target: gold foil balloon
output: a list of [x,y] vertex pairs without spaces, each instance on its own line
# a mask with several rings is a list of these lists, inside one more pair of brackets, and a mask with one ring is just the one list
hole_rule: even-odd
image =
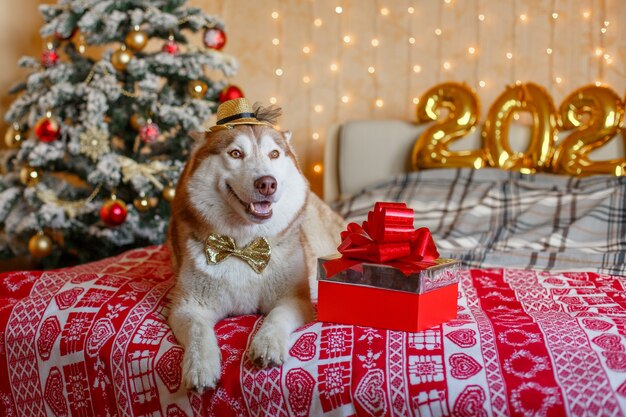
[[51,238],[42,232],[41,231],[36,234],[30,238],[28,246],[29,251],[32,256],[36,258],[42,258],[48,256],[52,252],[53,246],[53,242]]
[[[489,110],[483,132],[488,161],[491,166],[528,173],[548,168],[552,158],[557,137],[557,113],[551,97],[542,86],[531,83],[510,86],[498,97]],[[513,115],[518,112],[529,112],[532,119],[532,130],[528,146],[525,152],[516,152],[511,149],[509,138],[509,130]]]
[[112,65],[119,71],[124,71],[129,63],[133,57],[133,53],[127,49],[123,46],[112,54],[111,59]]
[[21,168],[20,173],[20,180],[23,185],[30,187],[37,185],[40,181],[43,173],[39,170],[30,166],[26,165]]
[[129,32],[125,38],[125,42],[128,47],[134,51],[142,51],[148,42],[149,38],[145,31],[141,30],[139,26],[135,26],[134,29]]
[[[449,145],[453,142],[472,132],[477,124],[480,114],[478,97],[467,85],[453,82],[446,82],[438,85],[428,90],[420,99],[417,108],[417,122],[437,121],[420,135],[412,150],[412,169],[451,167],[472,167],[478,169],[485,166],[485,158],[483,149],[474,150],[454,151],[449,150]],[[448,111],[446,117],[441,117],[441,111],[444,107]]]
[[200,99],[204,98],[208,89],[207,85],[204,81],[198,80],[193,80],[188,83],[187,88],[188,93],[191,97],[196,99]]
[[602,161],[591,161],[588,156],[591,151],[604,145],[617,134],[624,114],[624,105],[618,95],[611,88],[591,85],[577,89],[565,98],[559,109],[560,119],[563,130],[575,130],[558,145],[554,157],[553,164],[556,172],[572,175],[610,174],[619,176],[626,175],[626,157]]
[[6,131],[5,136],[5,143],[7,147],[12,149],[19,148],[24,139],[23,133],[18,123],[13,123],[11,127]]

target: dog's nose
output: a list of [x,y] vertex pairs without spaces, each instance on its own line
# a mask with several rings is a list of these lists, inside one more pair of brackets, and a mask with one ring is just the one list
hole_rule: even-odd
[[261,194],[265,196],[269,196],[273,195],[276,191],[277,187],[277,183],[276,179],[272,176],[263,176],[255,180],[254,185],[257,190]]

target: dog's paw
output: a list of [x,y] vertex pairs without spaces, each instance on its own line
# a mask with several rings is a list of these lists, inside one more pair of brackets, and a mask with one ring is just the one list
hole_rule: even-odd
[[220,378],[221,372],[221,356],[219,348],[213,349],[205,347],[193,349],[187,349],[184,354],[183,363],[183,382],[186,389],[195,391],[201,394],[204,390],[215,388]]
[[254,337],[251,344],[248,354],[251,361],[260,368],[265,368],[269,366],[279,366],[283,364],[288,354],[288,336],[282,331],[274,326],[268,325],[263,325]]

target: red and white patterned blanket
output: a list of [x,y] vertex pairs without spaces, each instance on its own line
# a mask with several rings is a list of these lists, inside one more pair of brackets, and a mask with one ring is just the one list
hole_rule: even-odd
[[168,292],[173,283],[166,250],[159,246],[128,252],[118,257],[65,270],[45,272],[19,272],[0,275],[0,416],[248,416],[445,416],[534,415],[538,416],[577,415],[623,415],[626,408],[626,306],[625,278],[590,273],[550,273],[503,269],[462,271],[458,319],[417,334],[314,322],[293,334],[289,358],[283,367],[258,370],[243,355],[262,319],[259,315],[225,319],[216,328],[223,358],[223,376],[217,389],[198,395],[181,389],[181,361],[183,352],[167,326]]

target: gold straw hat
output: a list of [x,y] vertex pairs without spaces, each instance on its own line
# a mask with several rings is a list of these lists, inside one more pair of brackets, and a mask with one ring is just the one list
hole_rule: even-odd
[[219,105],[217,109],[217,126],[230,126],[247,124],[250,125],[266,125],[271,126],[272,124],[267,121],[257,119],[257,113],[246,98],[238,98],[226,101]]

